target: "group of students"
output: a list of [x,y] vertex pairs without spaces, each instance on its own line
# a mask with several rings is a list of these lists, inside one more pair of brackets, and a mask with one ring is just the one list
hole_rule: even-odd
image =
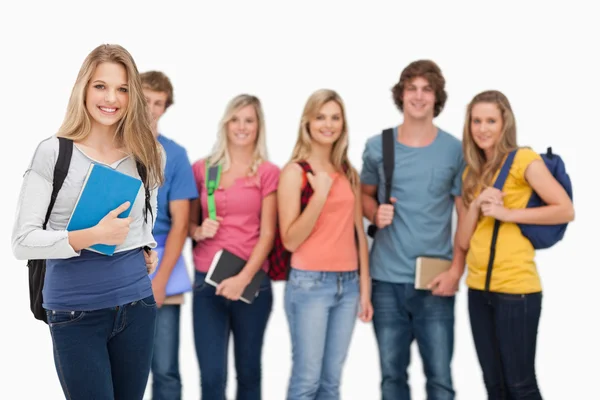
[[[258,270],[269,271],[268,258],[277,235],[291,254],[291,265],[285,286],[285,309],[292,343],[292,368],[286,399],[339,399],[342,372],[357,317],[373,324],[379,351],[382,399],[409,399],[408,370],[411,344],[416,339],[423,362],[428,400],[455,399],[450,363],[453,355],[455,295],[466,264],[470,324],[489,399],[542,399],[535,376],[535,351],[542,292],[531,243],[520,233],[517,223],[556,224],[572,221],[575,213],[569,196],[535,151],[517,146],[515,118],[508,100],[500,91],[487,91],[476,95],[467,107],[462,142],[433,124],[446,102],[445,80],[438,66],[430,60],[414,61],[403,70],[391,94],[404,119],[394,130],[392,181],[384,168],[382,133],[367,140],[360,174],[348,159],[348,127],[343,99],[333,90],[317,90],[306,102],[290,162],[281,169],[267,160],[264,114],[258,97],[242,94],[229,101],[219,125],[216,144],[209,156],[191,164],[184,148],[158,132],[158,121],[173,103],[173,88],[168,78],[158,70],[140,74],[131,55],[119,45],[100,45],[88,55],[76,79],[64,121],[57,134],[40,143],[24,176],[12,237],[13,251],[18,259],[47,259],[43,298],[52,339],[57,373],[67,399],[142,399],[151,371],[153,400],[182,398],[178,359],[180,309],[184,295],[166,296],[166,285],[188,237],[194,240],[193,326],[203,400],[225,399],[229,336],[233,334],[238,399],[261,399],[261,349],[273,302],[271,281],[267,273],[251,305],[238,299]],[[141,179],[144,184],[134,204],[125,204],[110,213],[95,227],[78,231],[65,231],[90,163],[99,163]],[[214,287],[204,281],[215,254],[224,249],[247,261],[241,272]],[[74,149],[67,175],[46,226],[44,220],[52,192],[53,173],[59,150],[59,136],[73,141]],[[452,261],[450,269],[436,277],[427,291],[415,289],[415,263],[418,256],[434,256]],[[503,190],[492,187],[505,158],[517,150]],[[495,222],[501,220],[490,282],[486,277]],[[115,254],[109,257],[85,250],[96,243],[117,245]],[[207,168],[221,166],[218,188],[207,188]],[[362,218],[377,227],[370,254]],[[548,205],[536,208],[525,208],[533,191]],[[212,193],[218,216],[210,217],[207,191]],[[452,210],[458,215],[456,233],[452,239]],[[130,206],[132,211],[126,219],[117,216]]]

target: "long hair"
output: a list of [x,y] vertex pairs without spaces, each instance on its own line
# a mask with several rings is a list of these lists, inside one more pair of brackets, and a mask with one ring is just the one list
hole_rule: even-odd
[[[466,116],[464,125],[462,145],[467,169],[463,185],[463,198],[464,204],[468,207],[474,199],[476,191],[492,185],[492,180],[495,173],[500,167],[508,153],[509,153],[517,148],[516,131],[516,124],[514,115],[510,104],[506,96],[500,92],[495,90],[491,90],[480,93],[474,97],[467,107]],[[501,114],[503,127],[500,138],[494,149],[494,153],[492,159],[487,159],[482,149],[477,146],[473,139],[471,130],[472,110],[474,106],[479,103],[488,103],[495,104],[499,109]]]
[[257,97],[247,94],[240,94],[232,99],[227,105],[223,116],[220,121],[217,136],[217,140],[210,155],[207,159],[207,166],[221,165],[224,172],[231,167],[231,158],[228,149],[228,141],[227,126],[234,116],[237,111],[251,104],[256,112],[257,121],[258,125],[256,141],[253,154],[253,162],[250,168],[249,176],[255,175],[261,162],[268,160],[266,144],[266,132],[265,121],[261,103]]
[[348,133],[348,127],[344,103],[339,94],[332,90],[328,89],[320,89],[313,93],[306,102],[301,119],[296,143],[292,153],[291,161],[294,162],[305,160],[311,155],[312,139],[309,129],[310,120],[316,117],[321,108],[328,102],[333,101],[339,105],[342,113],[343,125],[342,132],[340,136],[333,145],[331,153],[331,161],[337,171],[344,171],[351,184],[352,188],[356,190],[359,184],[358,174],[351,164],[348,157],[348,148],[349,144]]
[[152,132],[150,116],[147,110],[147,105],[143,94],[141,80],[135,63],[129,52],[119,45],[104,44],[97,47],[87,56],[82,65],[71,93],[65,117],[57,135],[77,141],[85,138],[91,133],[92,121],[85,105],[86,93],[91,79],[98,65],[106,62],[120,64],[126,69],[129,92],[128,106],[116,129],[115,138],[117,145],[125,148],[128,153],[132,154],[137,164],[141,165],[143,172],[141,178],[146,188],[155,188],[163,184],[162,156],[159,145]]

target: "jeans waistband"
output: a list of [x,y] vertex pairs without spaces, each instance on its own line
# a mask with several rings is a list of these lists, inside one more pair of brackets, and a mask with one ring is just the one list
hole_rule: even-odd
[[348,271],[342,271],[338,272],[332,271],[315,271],[301,270],[292,268],[290,272],[290,278],[296,277],[303,278],[311,279],[321,281],[336,281],[338,280],[347,281],[356,279],[358,275],[358,270]]

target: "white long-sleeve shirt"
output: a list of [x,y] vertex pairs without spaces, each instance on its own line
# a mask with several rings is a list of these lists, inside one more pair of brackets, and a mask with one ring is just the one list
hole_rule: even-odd
[[[52,191],[54,168],[59,153],[59,142],[57,136],[52,136],[39,144],[29,167],[25,172],[18,203],[12,235],[12,247],[15,257],[22,260],[33,259],[64,259],[79,256],[69,243],[66,227],[83,186],[84,181],[91,163],[100,163],[88,156],[74,144],[71,162],[66,179],[58,195],[45,231],[43,225],[47,209],[49,205]],[[132,220],[125,242],[117,246],[115,253],[145,246],[156,248],[156,243],[152,234],[153,217],[148,213],[148,222],[144,223],[145,190],[142,185],[130,212]],[[139,179],[134,157],[128,156],[108,166]],[[157,212],[157,188],[151,191],[150,202],[154,219]],[[163,151],[163,169],[166,156]]]

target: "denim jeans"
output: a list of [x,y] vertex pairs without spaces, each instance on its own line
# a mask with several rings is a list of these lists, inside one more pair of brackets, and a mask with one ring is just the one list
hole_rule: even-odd
[[227,373],[228,349],[230,333],[233,333],[235,364],[237,376],[237,400],[261,400],[261,363],[263,340],[273,301],[270,278],[266,277],[261,284],[259,295],[251,305],[239,300],[234,302],[215,294],[216,288],[204,281],[206,274],[196,272],[193,299],[193,318],[195,346],[200,369],[201,391],[201,399],[225,400]]
[[469,289],[469,311],[472,333],[479,361],[482,369],[484,381],[490,400],[538,400],[542,399],[537,383],[535,368],[535,359],[538,325],[541,313],[542,293],[524,294],[505,294]]
[[179,367],[179,343],[180,321],[180,305],[163,305],[157,310],[156,331],[154,341],[154,346],[151,370],[152,374],[152,400],[180,400],[182,395],[182,388]]
[[89,399],[141,400],[144,394],[150,370],[157,307],[153,296],[120,306],[92,311],[60,311],[46,310],[53,343],[55,365],[65,398],[70,400]]
[[349,347],[358,312],[359,298],[359,285],[357,272],[315,272],[292,269],[285,290],[285,309],[291,336],[293,366],[287,396],[287,400],[337,400],[340,396],[339,390],[342,371]]
[[455,398],[451,373],[451,362],[453,353],[454,331],[454,308],[455,298],[435,296],[429,291],[415,289],[413,284],[399,284],[373,280],[372,285],[372,302],[374,310],[373,323],[379,351],[381,371],[382,375],[381,388],[382,400],[407,400],[411,399],[407,369],[410,363],[410,349],[412,342],[416,339],[424,368],[426,379],[427,400],[449,400]]

